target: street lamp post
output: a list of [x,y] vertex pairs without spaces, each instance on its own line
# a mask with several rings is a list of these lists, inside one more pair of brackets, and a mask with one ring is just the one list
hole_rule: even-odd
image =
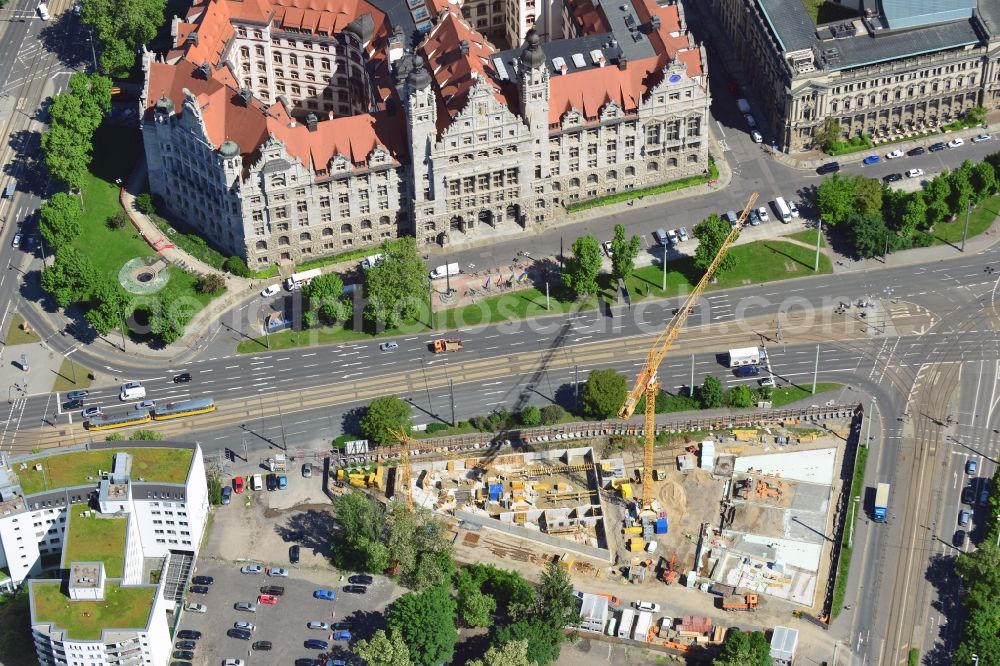
[[89,36],[87,40],[91,48],[92,56],[94,71],[96,74],[98,71],[98,66],[96,58],[96,52],[94,46],[93,30],[89,30],[90,38]]

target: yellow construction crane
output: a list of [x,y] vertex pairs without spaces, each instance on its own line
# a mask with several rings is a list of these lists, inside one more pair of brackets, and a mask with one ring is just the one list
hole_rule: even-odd
[[758,193],[753,192],[737,222],[728,235],[701,279],[689,295],[684,303],[661,333],[647,354],[647,359],[619,412],[620,418],[627,419],[632,416],[641,397],[645,395],[644,435],[645,439],[642,482],[643,509],[651,509],[653,500],[653,468],[655,437],[655,400],[660,384],[657,378],[658,369],[666,354],[683,329],[683,325],[697,303],[732,244],[736,240],[758,197]]
[[397,478],[397,484],[405,495],[406,503],[409,508],[413,508],[413,495],[411,486],[412,472],[410,460],[410,446],[413,440],[408,434],[395,430],[391,430],[392,434],[400,440],[399,445],[400,461]]

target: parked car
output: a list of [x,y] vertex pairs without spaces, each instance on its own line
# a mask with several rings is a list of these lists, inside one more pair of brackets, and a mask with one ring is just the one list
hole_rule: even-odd
[[314,620],[307,623],[307,628],[313,630],[329,630],[330,626],[327,622],[318,620]]
[[653,602],[641,601],[637,601],[633,603],[635,608],[641,611],[647,611],[657,613],[660,611],[660,604]]
[[237,658],[228,658],[223,661],[223,666],[246,666],[245,662],[241,659]]
[[980,493],[979,500],[979,506],[987,506],[989,502],[989,491],[984,490]]
[[328,600],[336,600],[336,595],[332,590],[324,589],[316,589],[313,594],[314,598]]
[[279,567],[272,567],[267,570],[267,576],[278,577],[288,577],[289,573],[287,569]]
[[281,290],[280,284],[275,284],[265,287],[260,293],[261,297],[267,298],[278,294]]
[[757,210],[751,210],[748,217],[749,219],[749,224],[752,226],[759,226],[760,222],[761,222],[758,214]]
[[946,149],[946,144],[942,142],[938,142],[928,147],[929,152],[938,152]]
[[234,628],[238,629],[245,630],[252,632],[256,630],[256,626],[252,623],[244,620],[234,622]]
[[277,596],[282,596],[286,590],[283,586],[273,585],[265,585],[260,588],[260,593]]
[[758,384],[762,387],[774,387],[775,383],[772,377],[769,376],[758,380]]
[[243,566],[240,570],[242,574],[256,575],[260,575],[263,571],[263,567],[259,564],[249,564]]
[[667,231],[668,242],[671,246],[676,245],[679,241],[676,231],[671,229]]
[[964,547],[966,540],[966,532],[963,530],[957,530],[954,534],[952,542],[954,547],[959,548]]
[[913,148],[907,152],[907,156],[917,156],[925,154],[926,150],[923,146],[918,146]]
[[17,232],[13,235],[12,242],[12,248],[19,248],[21,244],[22,238],[23,236],[21,232]]
[[972,138],[972,143],[979,143],[989,141],[993,138],[991,134],[985,133],[976,136]]
[[227,505],[231,503],[232,487],[230,486],[226,486],[222,488],[221,495],[221,501],[223,505]]
[[358,574],[349,577],[349,581],[351,584],[364,585],[369,585],[373,584],[374,580],[372,576],[365,574]]
[[900,158],[904,156],[904,152],[899,149],[895,149],[886,154],[886,159],[893,159]]
[[195,630],[186,629],[178,632],[177,637],[181,639],[187,639],[196,640],[202,638],[202,632]]
[[203,613],[207,613],[207,606],[203,604],[198,603],[194,603],[188,602],[186,605],[186,609],[190,612]]
[[967,509],[962,509],[959,513],[958,520],[958,524],[963,527],[967,527],[970,523],[971,519],[971,511]]
[[98,416],[102,414],[102,408],[98,406],[90,407],[85,409],[81,411],[81,416],[86,419],[92,418]]
[[678,235],[680,242],[688,242],[689,238],[686,228],[682,226],[678,230]]
[[362,585],[348,585],[343,588],[344,592],[356,594],[363,594],[367,593],[367,587]]
[[214,578],[210,576],[204,576],[201,575],[193,577],[192,582],[198,585],[210,585],[214,584]]
[[881,159],[879,155],[873,155],[866,156],[863,160],[863,165],[872,165],[881,162]]
[[277,474],[277,486],[278,490],[283,490],[287,488],[287,476],[283,474]]
[[322,650],[327,650],[329,647],[329,643],[325,641],[317,639],[307,639],[304,643],[305,648],[309,649]]
[[312,467],[310,463],[303,463],[301,473],[303,478],[310,478],[312,475]]
[[612,256],[612,247],[610,241],[606,241],[602,243],[602,247],[609,258],[613,257]]
[[321,666],[322,662],[318,659],[306,658],[298,658],[294,661],[295,666]]
[[350,631],[346,630],[338,630],[333,633],[333,641],[351,641],[351,635]]
[[975,476],[978,467],[978,463],[976,459],[969,459],[965,466],[966,475]]
[[175,649],[186,650],[192,650],[196,649],[197,645],[195,641],[191,640],[179,640],[175,645]]
[[752,140],[756,143],[760,144],[763,140],[762,134],[754,128],[751,133]]
[[757,209],[758,216],[763,224],[769,222],[769,215],[767,211],[766,207],[762,206]]
[[244,480],[242,476],[236,476],[233,480],[233,488],[236,493],[240,494],[244,492],[245,486]]
[[973,487],[965,487],[962,492],[961,497],[961,502],[964,504],[973,505],[975,496]]
[[290,563],[295,564],[299,562],[300,556],[300,549],[299,545],[292,545],[289,549],[289,557]]
[[887,183],[897,182],[902,180],[903,178],[902,174],[898,173],[890,173],[883,177],[883,181]]
[[251,602],[237,602],[234,606],[235,609],[241,611],[256,613],[257,607],[255,603]]
[[268,491],[275,491],[277,488],[277,484],[276,475],[272,473],[268,473],[266,476],[266,486]]
[[175,650],[173,653],[173,659],[179,659],[190,660],[194,658],[194,653],[189,650]]
[[793,201],[788,201],[787,204],[790,213],[793,218],[800,218],[800,212],[795,202]]
[[190,592],[196,594],[208,594],[210,590],[209,586],[199,585],[194,585],[190,587]]
[[399,346],[398,342],[392,341],[382,343],[379,347],[380,351],[385,352],[391,352],[397,350]]
[[234,628],[229,628],[226,634],[230,637],[239,639],[244,640],[250,640],[252,636],[251,632],[246,630]]
[[258,595],[258,603],[266,605],[277,605],[279,600],[277,596],[265,594]]
[[654,237],[660,246],[666,246],[668,243],[668,237],[667,233],[665,229],[660,228],[654,231]]
[[272,645],[271,641],[261,640],[253,643],[252,648],[254,650],[265,651],[269,651],[272,649]]
[[915,178],[924,176],[924,170],[919,168],[915,168],[907,171],[905,175],[909,178]]
[[964,140],[960,137],[956,137],[947,143],[948,148],[956,148],[960,147],[964,145]]

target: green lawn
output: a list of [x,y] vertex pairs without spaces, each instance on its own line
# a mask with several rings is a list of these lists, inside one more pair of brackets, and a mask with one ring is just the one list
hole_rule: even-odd
[[[851,525],[845,524],[844,531],[841,537],[840,546],[832,606],[832,615],[835,620],[842,610],[852,555],[852,548],[848,546],[848,537],[853,534]],[[853,502],[855,497],[863,496],[864,480],[866,466],[869,450],[867,446],[859,446],[856,459],[850,492],[849,501]],[[864,507],[859,504],[854,511],[854,521],[859,520]]]
[[34,582],[31,587],[35,613],[35,622],[49,622],[66,631],[67,639],[92,640],[100,638],[103,628],[146,628],[156,589],[152,587],[122,587],[109,583],[105,589],[105,598],[101,601],[73,601],[63,592],[60,581],[48,582]]
[[172,221],[156,213],[148,215],[154,223],[171,241],[175,245],[186,252],[221,272],[224,263],[227,258],[208,244],[202,236],[192,230],[184,228],[178,222]]
[[[182,483],[186,480],[193,454],[193,450],[170,448],[132,448],[124,447],[119,449],[94,451],[81,451],[39,458],[31,461],[27,469],[19,472],[19,481],[25,494],[29,495],[51,489],[91,484],[97,486],[99,470],[108,471],[112,468],[113,453],[124,451],[132,455],[132,480],[142,478],[149,482]],[[42,471],[35,471],[35,464],[41,465]]]
[[[986,199],[971,211],[969,219],[968,239],[985,232],[992,225],[994,220],[1000,213],[1000,194]],[[932,245],[949,244],[960,246],[965,226],[965,215],[959,215],[955,220],[938,224],[930,234],[933,239]]]
[[[789,234],[785,237],[794,239],[807,244],[815,248],[817,231],[808,229]],[[826,242],[825,238],[821,233],[820,238],[820,248],[826,248]]]
[[847,7],[822,0],[802,0],[802,1],[814,23],[820,25],[836,21],[854,18],[858,17],[858,12]]
[[643,198],[648,195],[652,196],[703,184],[709,181],[718,179],[719,173],[714,161],[709,160],[709,173],[689,177],[634,190],[628,190],[573,203],[566,206],[567,212],[572,214],[586,209]]
[[[773,407],[778,408],[799,400],[811,397],[813,394],[811,392],[812,387],[811,382],[803,386],[788,386],[777,388],[772,391],[772,403]],[[837,389],[843,386],[838,383],[831,383],[817,382],[815,395],[825,392]]]
[[70,511],[70,517],[63,552],[63,568],[68,568],[74,562],[103,562],[107,578],[120,578],[123,574],[126,539],[127,518],[100,518],[93,516],[87,517],[82,514],[87,510],[85,506],[74,506]]
[[28,344],[40,342],[40,337],[33,330],[25,331],[22,327],[26,322],[20,314],[14,312],[3,343],[8,346],[23,344]]
[[90,378],[89,369],[68,359],[64,359],[61,364],[52,389],[53,392],[62,392],[86,388],[90,386],[92,382]]

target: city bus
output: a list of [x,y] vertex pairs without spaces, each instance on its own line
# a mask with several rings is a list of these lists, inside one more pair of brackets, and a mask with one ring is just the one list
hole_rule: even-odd
[[137,410],[118,415],[100,415],[90,418],[85,424],[86,430],[100,430],[121,428],[149,423],[151,419],[149,412]]
[[216,411],[216,407],[213,398],[199,398],[191,400],[167,403],[155,407],[152,411],[152,419],[156,421],[161,421],[179,418]]

